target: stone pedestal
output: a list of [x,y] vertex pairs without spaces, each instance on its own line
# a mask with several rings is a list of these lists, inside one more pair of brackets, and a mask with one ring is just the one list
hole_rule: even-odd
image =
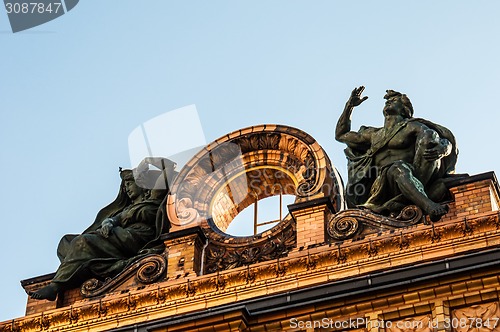
[[167,234],[164,238],[164,242],[167,249],[168,270],[167,275],[168,278],[191,277],[196,276],[201,274],[202,264],[202,252],[207,240],[200,227],[195,227]]
[[296,245],[297,249],[303,248],[307,248],[319,245],[325,242],[325,221],[330,213],[332,213],[334,208],[329,197],[324,197],[301,203],[293,204],[288,206],[289,211],[296,222],[297,241]]

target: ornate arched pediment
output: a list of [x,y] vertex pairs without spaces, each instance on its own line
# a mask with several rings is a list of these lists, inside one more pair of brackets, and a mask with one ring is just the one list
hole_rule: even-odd
[[[234,217],[240,211],[251,201],[247,196],[257,194],[259,199],[272,195],[274,187],[280,186],[286,193],[296,195],[298,203],[319,197],[331,196],[334,204],[340,207],[341,195],[339,190],[340,180],[332,166],[328,157],[319,144],[309,135],[298,129],[281,125],[262,125],[237,130],[218,139],[208,145],[192,158],[180,172],[172,185],[167,204],[169,218],[175,229],[201,225],[205,220],[221,218],[221,214],[226,213]],[[222,204],[224,194],[229,197],[227,209],[223,209]]]
[[305,202],[316,198],[329,197],[337,211],[342,207],[342,192],[341,181],[326,154],[313,137],[298,129],[281,125],[260,125],[235,131],[224,136],[209,144],[191,159],[180,172],[171,187],[171,193],[167,201],[167,212],[172,225],[171,232],[198,226],[203,228],[210,242],[206,250],[204,272],[211,272],[276,258],[286,254],[295,244],[295,226],[293,218],[288,214],[273,228],[252,236],[236,237],[225,233],[232,220],[244,209],[256,201],[279,194],[295,195],[295,203]]

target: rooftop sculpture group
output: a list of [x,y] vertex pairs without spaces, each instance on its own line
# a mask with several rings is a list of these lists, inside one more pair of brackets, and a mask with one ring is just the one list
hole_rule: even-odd
[[[349,208],[365,209],[387,216],[397,216],[407,205],[416,205],[434,221],[439,220],[447,211],[447,206],[440,204],[447,194],[446,182],[453,177],[458,152],[453,134],[446,128],[424,119],[413,118],[413,107],[407,96],[392,90],[387,90],[385,106],[383,110],[384,126],[380,128],[362,126],[359,131],[351,131],[351,117],[353,110],[369,97],[362,97],[364,86],[353,90],[338,121],[335,134],[337,140],[348,145],[345,151],[348,161],[348,179],[345,196]],[[133,262],[149,254],[163,252],[165,248],[159,236],[169,231],[170,223],[165,209],[169,187],[168,179],[173,179],[175,163],[165,158],[146,158],[135,170],[120,170],[121,184],[118,198],[99,212],[93,224],[80,235],[65,235],[60,242],[57,251],[61,263],[50,283],[46,286],[28,294],[34,299],[55,300],[59,292],[79,285],[88,278],[104,279],[114,277]],[[280,136],[275,134],[261,145],[271,150],[280,150]],[[154,165],[159,170],[151,170],[148,165]],[[293,149],[299,145],[289,144]],[[216,154],[211,154],[211,163]],[[312,168],[315,163],[309,163]]]

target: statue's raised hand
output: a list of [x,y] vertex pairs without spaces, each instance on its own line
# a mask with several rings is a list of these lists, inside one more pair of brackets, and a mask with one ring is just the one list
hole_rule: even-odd
[[360,86],[359,88],[355,88],[352,92],[350,97],[348,101],[348,103],[351,107],[355,107],[358,106],[367,99],[368,99],[368,96],[361,97],[361,95],[365,88],[364,86]]

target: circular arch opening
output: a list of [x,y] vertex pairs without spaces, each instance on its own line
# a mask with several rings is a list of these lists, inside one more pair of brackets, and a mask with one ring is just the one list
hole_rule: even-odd
[[296,198],[297,181],[292,173],[282,168],[267,165],[248,169],[228,179],[225,184],[215,194],[210,205],[210,212],[212,224],[221,232],[233,236],[252,236],[266,231],[279,223],[287,214],[286,206],[294,202]]
[[293,195],[277,195],[262,199],[253,203],[238,214],[230,223],[225,233],[233,236],[244,237],[253,236],[264,232],[272,228],[287,217],[288,212],[287,205],[294,203],[296,197]]

